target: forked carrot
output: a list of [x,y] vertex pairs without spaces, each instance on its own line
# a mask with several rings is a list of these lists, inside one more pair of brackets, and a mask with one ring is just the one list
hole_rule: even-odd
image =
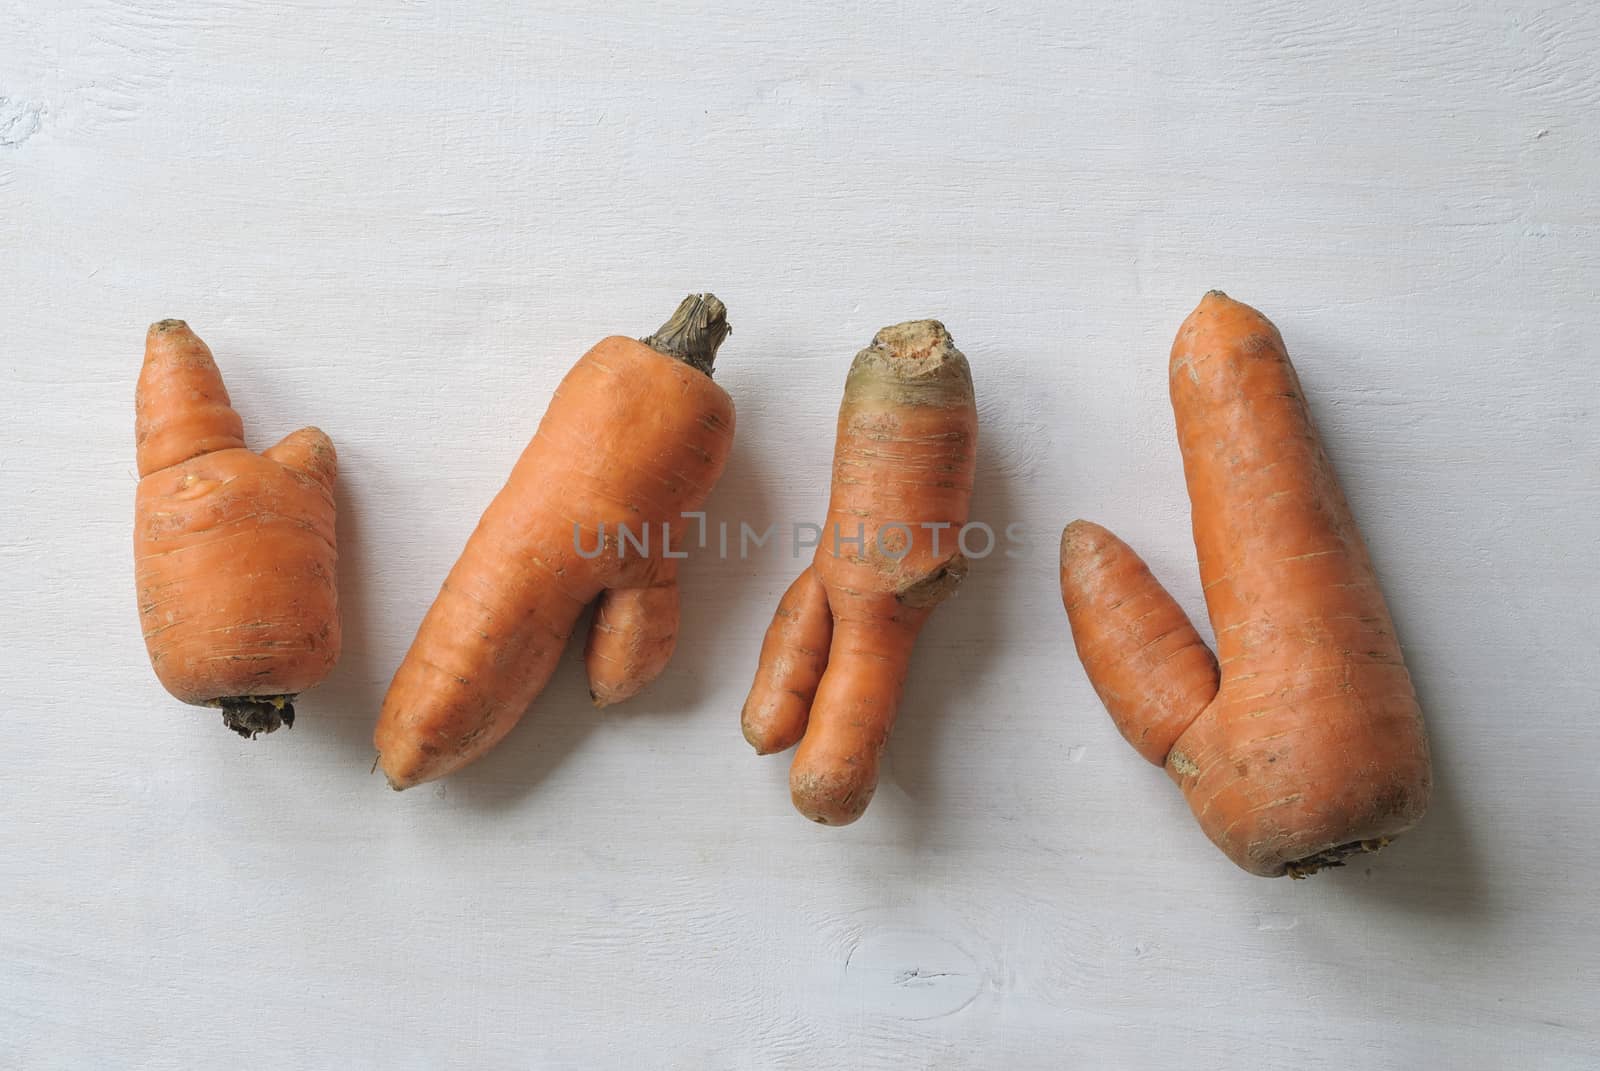
[[1414,825],[1427,808],[1431,784],[1429,750],[1420,710],[1368,552],[1311,419],[1298,379],[1277,328],[1257,311],[1213,290],[1181,326],[1171,354],[1170,387],[1187,482],[1203,590],[1218,646],[1214,659],[1187,617],[1131,549],[1104,529],[1081,520],[1066,526],[1061,545],[1061,586],[1075,642],[1089,678],[1125,738],[1180,786],[1206,834],[1238,865],[1255,874],[1303,876],[1358,852],[1375,850]]
[[140,477],[135,506],[135,570],[141,620],[151,663],[165,688],[183,702],[220,708],[225,725],[248,738],[295,722],[295,696],[321,681],[337,663],[341,639],[335,576],[335,449],[317,428],[302,428],[259,455],[245,448],[241,417],[234,410],[211,352],[183,321],[168,319],[150,326],[136,397],[137,460]]
[[645,340],[608,337],[583,356],[561,382],[534,437],[480,521],[422,624],[385,697],[374,737],[384,772],[393,788],[402,789],[445,776],[487,753],[505,736],[544,689],[584,608],[599,599],[584,659],[596,705],[619,702],[637,692],[663,670],[675,644],[679,619],[677,558],[666,556],[669,530],[676,554],[687,524],[682,514],[699,509],[721,473],[733,443],[734,409],[730,397],[710,379],[715,352],[729,331],[722,302],[708,294],[689,296],[663,328]]
[[790,773],[791,796],[798,811],[820,824],[845,825],[862,815],[876,790],[880,758],[900,705],[914,642],[933,609],[957,587],[968,569],[959,547],[960,530],[967,522],[975,468],[977,418],[969,366],[941,323],[926,319],[885,328],[857,355],[849,373],[838,419],[829,516],[813,561],[783,597],[762,648],[757,675],[741,716],[744,735],[759,754],[773,753],[800,742]]

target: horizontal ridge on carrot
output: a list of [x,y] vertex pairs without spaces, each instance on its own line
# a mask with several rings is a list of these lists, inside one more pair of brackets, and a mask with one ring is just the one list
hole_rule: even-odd
[[880,757],[897,714],[916,638],[935,606],[953,592],[968,569],[959,547],[959,532],[967,522],[975,469],[977,418],[969,365],[940,322],[925,319],[885,328],[856,356],[848,375],[837,425],[831,496],[826,525],[812,563],[784,595],[763,643],[756,678],[740,718],[746,740],[762,755],[799,745],[789,776],[792,801],[801,814],[821,824],[846,825],[862,815],[876,790]]
[[135,572],[141,622],[151,663],[166,690],[185,703],[221,708],[224,724],[247,738],[293,724],[295,696],[323,680],[338,661],[341,639],[336,586],[335,505],[336,452],[328,437],[316,428],[301,428],[259,455],[245,448],[242,421],[233,408],[211,352],[182,320],[168,319],[151,325],[136,394],[136,440],[139,481],[135,510]]
[[732,400],[711,378],[714,356],[729,330],[723,303],[709,294],[688,296],[661,330],[644,340],[607,337],[585,354],[562,380],[534,436],[477,526],[427,614],[384,699],[374,737],[384,775],[397,790],[443,777],[484,755],[506,735],[545,688],[585,606],[598,601],[584,657],[592,696],[600,707],[633,696],[664,669],[675,644],[679,621],[677,565],[685,514],[701,507],[725,466],[732,445],[735,417]]
[[1183,324],[1172,349],[1168,378],[1188,489],[1203,591],[1218,647],[1214,658],[1180,607],[1129,547],[1100,526],[1076,520],[1062,533],[1060,579],[1076,648],[1094,687],[1123,735],[1180,786],[1207,836],[1239,866],[1257,875],[1302,877],[1363,851],[1377,850],[1422,819],[1432,790],[1429,750],[1421,713],[1369,555],[1310,416],[1295,370],[1276,327],[1256,310],[1212,290]]

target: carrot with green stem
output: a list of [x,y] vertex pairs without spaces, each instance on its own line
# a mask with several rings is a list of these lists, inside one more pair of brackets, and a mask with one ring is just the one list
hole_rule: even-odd
[[677,569],[687,514],[701,507],[726,464],[735,430],[733,401],[710,377],[716,352],[729,330],[724,306],[713,295],[688,296],[661,330],[646,339],[606,338],[584,355],[560,383],[536,433],[474,531],[427,614],[384,699],[374,738],[386,777],[396,790],[443,777],[482,756],[502,740],[546,686],[585,606],[597,603],[584,657],[592,696],[600,707],[631,697],[663,671],[675,644],[679,621]]
[[1170,388],[1189,494],[1203,590],[1218,646],[1215,658],[1182,610],[1129,547],[1100,526],[1078,520],[1067,526],[1061,542],[1061,587],[1074,641],[1089,678],[1123,736],[1179,784],[1204,831],[1236,864],[1257,875],[1302,877],[1360,852],[1376,850],[1420,820],[1429,801],[1431,774],[1428,742],[1411,681],[1367,550],[1313,424],[1297,377],[1277,328],[1254,309],[1213,290],[1183,324],[1171,351]]
[[901,702],[914,642],[935,607],[952,593],[968,571],[958,536],[968,519],[975,467],[977,417],[969,366],[941,323],[925,319],[883,329],[851,365],[839,414],[828,517],[814,560],[784,595],[764,641],[754,684],[742,712],[743,735],[761,755],[799,745],[790,772],[791,797],[799,812],[819,823],[843,826],[861,817],[876,790],[880,758]]
[[324,679],[338,660],[341,639],[335,576],[335,447],[317,428],[301,428],[259,455],[245,448],[242,421],[233,408],[210,350],[181,320],[168,319],[151,325],[136,394],[136,440],[139,481],[135,510],[135,571],[141,621],[151,663],[165,688],[183,702],[220,708],[225,725],[247,738],[293,724],[295,696]]

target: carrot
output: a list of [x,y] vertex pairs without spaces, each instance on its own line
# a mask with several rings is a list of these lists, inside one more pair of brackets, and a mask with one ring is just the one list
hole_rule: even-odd
[[936,605],[952,593],[968,571],[958,532],[967,522],[974,475],[977,418],[969,366],[942,325],[928,319],[885,328],[857,356],[849,372],[838,422],[828,520],[812,564],[784,595],[763,644],[755,682],[741,714],[744,736],[760,755],[800,744],[790,771],[791,796],[798,811],[816,822],[843,826],[861,817],[876,790],[879,762],[902,696],[914,641]]
[[722,303],[708,294],[688,296],[661,330],[645,340],[607,337],[582,357],[560,384],[536,433],[484,514],[426,616],[385,697],[374,737],[386,778],[397,791],[445,776],[487,753],[507,734],[547,684],[584,608],[598,599],[585,657],[593,700],[600,707],[634,695],[662,671],[675,645],[679,619],[676,555],[682,555],[683,514],[702,505],[725,466],[735,429],[733,401],[710,377],[716,352],[729,330]]
[[293,724],[295,696],[324,679],[338,660],[341,640],[335,581],[335,447],[317,428],[302,428],[259,455],[245,448],[242,421],[233,408],[211,352],[183,321],[168,319],[151,325],[136,395],[137,490],[134,539],[136,582],[144,639],[156,674],[169,693],[187,703],[221,708],[224,724],[247,738]]
[[1295,371],[1276,327],[1256,310],[1212,290],[1183,324],[1171,351],[1170,387],[1188,488],[1203,590],[1218,645],[1215,659],[1181,609],[1130,548],[1104,529],[1081,520],[1066,526],[1061,545],[1061,585],[1075,643],[1091,682],[1125,738],[1178,783],[1205,832],[1237,865],[1257,875],[1302,877],[1359,852],[1377,850],[1421,819],[1429,800],[1431,778],[1428,742],[1416,698],[1369,555],[1311,420]]

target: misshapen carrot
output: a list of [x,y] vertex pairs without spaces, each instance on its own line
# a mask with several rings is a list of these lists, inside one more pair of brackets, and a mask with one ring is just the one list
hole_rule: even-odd
[[826,669],[833,632],[833,619],[824,582],[815,567],[807,567],[784,593],[763,642],[754,686],[742,713],[742,728],[747,741],[762,755],[778,752],[796,745],[805,734],[814,697]]
[[1302,877],[1360,851],[1377,849],[1422,818],[1431,789],[1429,748],[1418,704],[1370,558],[1309,414],[1299,382],[1277,328],[1260,313],[1213,290],[1182,325],[1171,352],[1170,383],[1204,593],[1218,645],[1215,659],[1177,604],[1127,545],[1097,525],[1077,520],[1063,532],[1060,583],[1074,639],[1090,680],[1125,738],[1180,786],[1206,834],[1239,866],[1257,875]]
[[546,686],[584,607],[599,599],[585,657],[594,702],[601,706],[630,697],[662,671],[675,645],[679,616],[676,558],[667,557],[666,531],[677,554],[685,513],[698,510],[722,472],[731,448],[735,420],[732,399],[709,378],[716,351],[729,330],[722,303],[708,294],[689,296],[663,328],[647,340],[607,337],[581,358],[560,384],[536,433],[482,518],[426,616],[384,699],[374,739],[390,785],[400,790],[447,775],[487,753],[505,736]]
[[968,566],[959,549],[959,531],[967,522],[975,468],[977,418],[969,366],[942,325],[929,319],[885,328],[855,359],[848,376],[838,422],[828,520],[812,564],[786,592],[765,638],[755,682],[742,713],[743,732],[758,754],[779,751],[799,741],[790,777],[791,797],[799,812],[821,824],[846,825],[862,815],[876,790],[880,757],[901,701],[914,641],[934,608],[957,587]]
[[323,680],[338,660],[341,639],[335,579],[335,449],[325,434],[314,428],[302,428],[259,455],[244,448],[243,429],[209,349],[182,320],[163,320],[150,327],[136,395],[136,443],[140,480],[136,496],[134,550],[139,609],[149,656],[160,681],[176,698],[191,704],[220,707],[227,727],[248,737],[294,723],[294,696]]

